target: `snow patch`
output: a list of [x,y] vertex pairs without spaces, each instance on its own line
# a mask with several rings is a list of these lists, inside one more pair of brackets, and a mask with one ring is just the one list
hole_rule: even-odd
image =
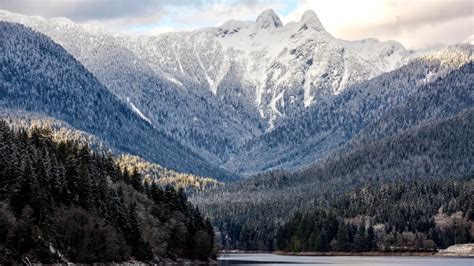
[[172,48],[172,51],[177,61],[179,68],[180,72],[184,74],[184,71],[180,58],[176,52],[175,48],[173,47],[177,44],[175,43]]
[[310,77],[310,73],[308,70],[305,74],[303,87],[304,91],[304,106],[305,108],[309,106],[313,103],[314,98],[311,94],[311,86]]
[[203,73],[209,85],[211,91],[215,96],[217,93],[217,89],[218,85],[217,81],[212,80],[212,79],[209,75],[207,70],[202,61],[199,54],[197,53],[195,53],[195,55],[199,64],[203,71]]
[[347,65],[347,60],[344,54],[343,73],[343,75],[338,87],[334,93],[337,95],[338,94],[346,87],[349,81],[349,68]]
[[275,126],[275,121],[278,115],[279,116],[284,116],[284,114],[278,110],[277,105],[279,101],[281,101],[280,105],[283,107],[285,106],[284,95],[285,91],[280,91],[277,96],[272,97],[272,98],[269,104],[270,107],[273,112],[270,114],[269,125],[267,132],[271,131]]
[[171,82],[179,86],[180,87],[185,88],[185,87],[182,82],[181,82],[172,76],[167,76],[166,78]]
[[278,101],[281,101],[281,105],[283,108],[285,104],[284,101],[284,95],[285,91],[281,91],[276,97],[273,97],[270,103],[270,106],[271,108],[275,113],[276,114],[280,116],[283,116],[283,114],[278,110],[277,105]]
[[140,117],[151,125],[152,125],[152,122],[137,108],[130,100],[128,96],[127,98],[127,103],[129,103],[133,111],[140,116]]

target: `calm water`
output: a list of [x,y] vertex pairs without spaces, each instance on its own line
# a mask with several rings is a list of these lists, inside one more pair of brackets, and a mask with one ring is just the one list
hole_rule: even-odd
[[329,265],[333,266],[342,265],[363,265],[372,266],[377,265],[400,266],[420,265],[425,266],[474,266],[474,258],[431,257],[368,257],[346,256],[323,257],[311,256],[283,256],[271,254],[223,254],[218,258],[222,265],[280,265],[278,266],[287,265],[303,264],[306,265]]

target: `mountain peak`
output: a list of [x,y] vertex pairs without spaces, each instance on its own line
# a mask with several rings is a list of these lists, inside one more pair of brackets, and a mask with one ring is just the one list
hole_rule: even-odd
[[280,19],[278,15],[272,9],[268,9],[264,11],[257,17],[256,21],[258,29],[276,28],[283,26],[283,24]]
[[319,30],[325,30],[316,13],[312,10],[309,10],[305,11],[302,17],[301,22],[305,22],[309,25]]

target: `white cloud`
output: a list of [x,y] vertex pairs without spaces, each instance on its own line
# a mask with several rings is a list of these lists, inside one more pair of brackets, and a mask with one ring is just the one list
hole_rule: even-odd
[[314,10],[327,30],[336,37],[349,40],[373,37],[383,40],[396,40],[413,49],[421,49],[460,42],[474,32],[474,2],[470,0],[301,0],[297,1],[287,0],[130,0],[0,0],[0,8],[15,12],[31,15],[40,15],[45,17],[64,16],[78,22],[85,22],[99,24],[111,30],[136,34],[156,34],[170,31],[187,30],[203,27],[220,25],[228,19],[254,20],[261,11],[269,8],[286,12],[282,18],[283,22],[298,21],[306,10],[310,9]]
[[[188,30],[201,27],[218,25],[229,19],[253,19],[261,10],[269,8],[276,8],[280,5],[272,0],[138,0],[20,0],[0,0],[0,8],[14,12],[29,15],[39,15],[45,17],[66,17],[76,22],[83,22],[101,25],[114,31],[127,32],[134,34],[148,34],[165,32],[173,30]],[[148,28],[148,31],[143,31],[142,28]],[[276,0],[277,2],[286,0]]]
[[[234,2],[224,1],[214,1],[198,8],[189,8],[183,9],[182,7],[170,6],[163,13],[161,19],[165,20],[172,21],[172,25],[160,25],[152,27],[147,31],[139,32],[137,33],[151,35],[166,32],[184,30],[191,30],[205,27],[221,25],[226,21],[231,19],[244,20],[254,20],[258,15],[262,11],[270,8],[277,9],[281,7],[281,4],[277,3],[273,3],[266,1],[246,1],[245,4],[235,4]],[[131,24],[137,25],[150,23],[155,24],[160,19],[151,17],[141,17],[139,21],[133,21]],[[128,19],[120,23],[114,23],[115,26],[125,24],[126,21],[130,24],[130,20]]]
[[71,0],[1,0],[1,8],[14,12],[32,15],[40,15],[46,17],[53,17],[62,16],[67,17],[76,21],[104,20],[124,18],[135,18],[152,16],[156,16],[163,13],[168,6],[191,6],[198,7],[203,5],[207,0],[198,1],[192,0],[174,0],[172,1],[162,0]]
[[337,37],[345,39],[357,39],[375,37],[384,40],[390,39],[399,41],[409,48],[418,49],[455,43],[459,42],[471,34],[474,29],[474,3],[470,0],[382,0],[333,0],[329,1],[319,0],[302,0],[294,11],[285,16],[283,21],[297,20],[306,9],[313,9],[318,15],[323,24],[328,31]]
[[277,9],[282,5],[273,3],[263,2],[255,2],[250,5],[238,5],[222,3],[218,3],[210,6],[204,9],[195,9],[188,13],[182,14],[178,14],[174,19],[178,22],[183,23],[191,25],[195,24],[196,22],[209,25],[218,25],[230,19],[245,20],[253,20],[260,13],[264,10],[270,8]]

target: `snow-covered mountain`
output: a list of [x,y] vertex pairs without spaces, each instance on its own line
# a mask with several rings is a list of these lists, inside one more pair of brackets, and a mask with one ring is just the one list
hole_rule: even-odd
[[[472,76],[464,74],[449,87],[447,82],[443,83],[445,87],[433,85],[440,79],[466,65],[473,64],[473,45],[460,44],[423,54],[413,58],[405,65],[393,71],[386,73],[352,86],[331,99],[312,106],[298,117],[284,121],[270,132],[248,142],[241,152],[226,162],[225,169],[245,175],[250,175],[269,170],[282,170],[295,169],[323,159],[353,140],[357,142],[362,138],[366,142],[393,135],[426,122],[447,118],[465,109],[474,107],[474,95],[471,88]],[[402,119],[384,119],[396,111]],[[444,92],[443,97],[438,96],[439,91]],[[458,89],[455,93],[449,90],[454,88]],[[410,108],[402,107],[410,103]],[[412,111],[419,109],[423,111]]]
[[88,25],[76,24],[65,18],[46,19],[15,14],[5,11],[0,11],[0,19],[24,24],[49,36],[64,47],[93,73],[108,88],[143,118],[209,159],[220,163],[246,141],[270,130],[284,118],[292,118],[316,102],[339,93],[348,86],[390,70],[403,63],[409,53],[397,42],[379,42],[373,39],[350,42],[334,38],[324,29],[315,13],[311,11],[306,12],[299,22],[294,22],[284,25],[272,10],[266,10],[254,21],[228,21],[221,26],[193,31],[163,34],[156,36],[131,37],[107,32],[102,29]]
[[6,11],[0,11],[0,20],[15,22],[23,24],[47,35],[61,45],[90,71],[113,93],[125,103],[145,121],[157,129],[179,141],[183,145],[190,148],[215,165],[225,160],[227,154],[234,151],[242,142],[262,133],[262,126],[258,115],[250,115],[222,102],[208,90],[191,87],[184,89],[176,80],[165,73],[155,70],[128,47],[132,46],[129,42],[136,42],[135,38],[108,33],[102,29],[88,25],[76,24],[66,18],[47,19],[10,13]]
[[326,31],[314,11],[307,11],[298,22],[283,24],[273,10],[266,10],[253,22],[246,22],[231,20],[218,27],[186,32],[164,34],[152,37],[142,37],[135,39],[123,39],[123,45],[127,47],[156,71],[162,73],[185,88],[204,88],[228,104],[237,104],[244,111],[251,112],[256,110],[270,129],[279,122],[281,117],[293,117],[322,98],[338,94],[348,86],[394,69],[402,63],[409,53],[402,45],[396,42],[380,42],[374,39],[369,39],[358,41],[345,41],[334,38]]
[[[76,23],[64,18],[47,19],[0,11],[0,20],[21,23],[48,36],[61,45],[90,71],[109,90],[143,121],[159,132],[176,140],[214,166],[222,166],[233,173],[248,174],[269,170],[300,166],[311,162],[341,145],[415,91],[415,87],[427,83],[472,59],[471,48],[449,49],[426,54],[409,51],[395,41],[380,42],[375,39],[348,41],[337,39],[327,32],[313,11],[306,11],[300,21],[283,24],[274,10],[266,10],[253,21],[229,21],[220,26],[185,32],[178,32],[136,37],[112,33],[94,26]],[[411,65],[396,72],[401,66]],[[395,70],[392,75],[383,74]]]

